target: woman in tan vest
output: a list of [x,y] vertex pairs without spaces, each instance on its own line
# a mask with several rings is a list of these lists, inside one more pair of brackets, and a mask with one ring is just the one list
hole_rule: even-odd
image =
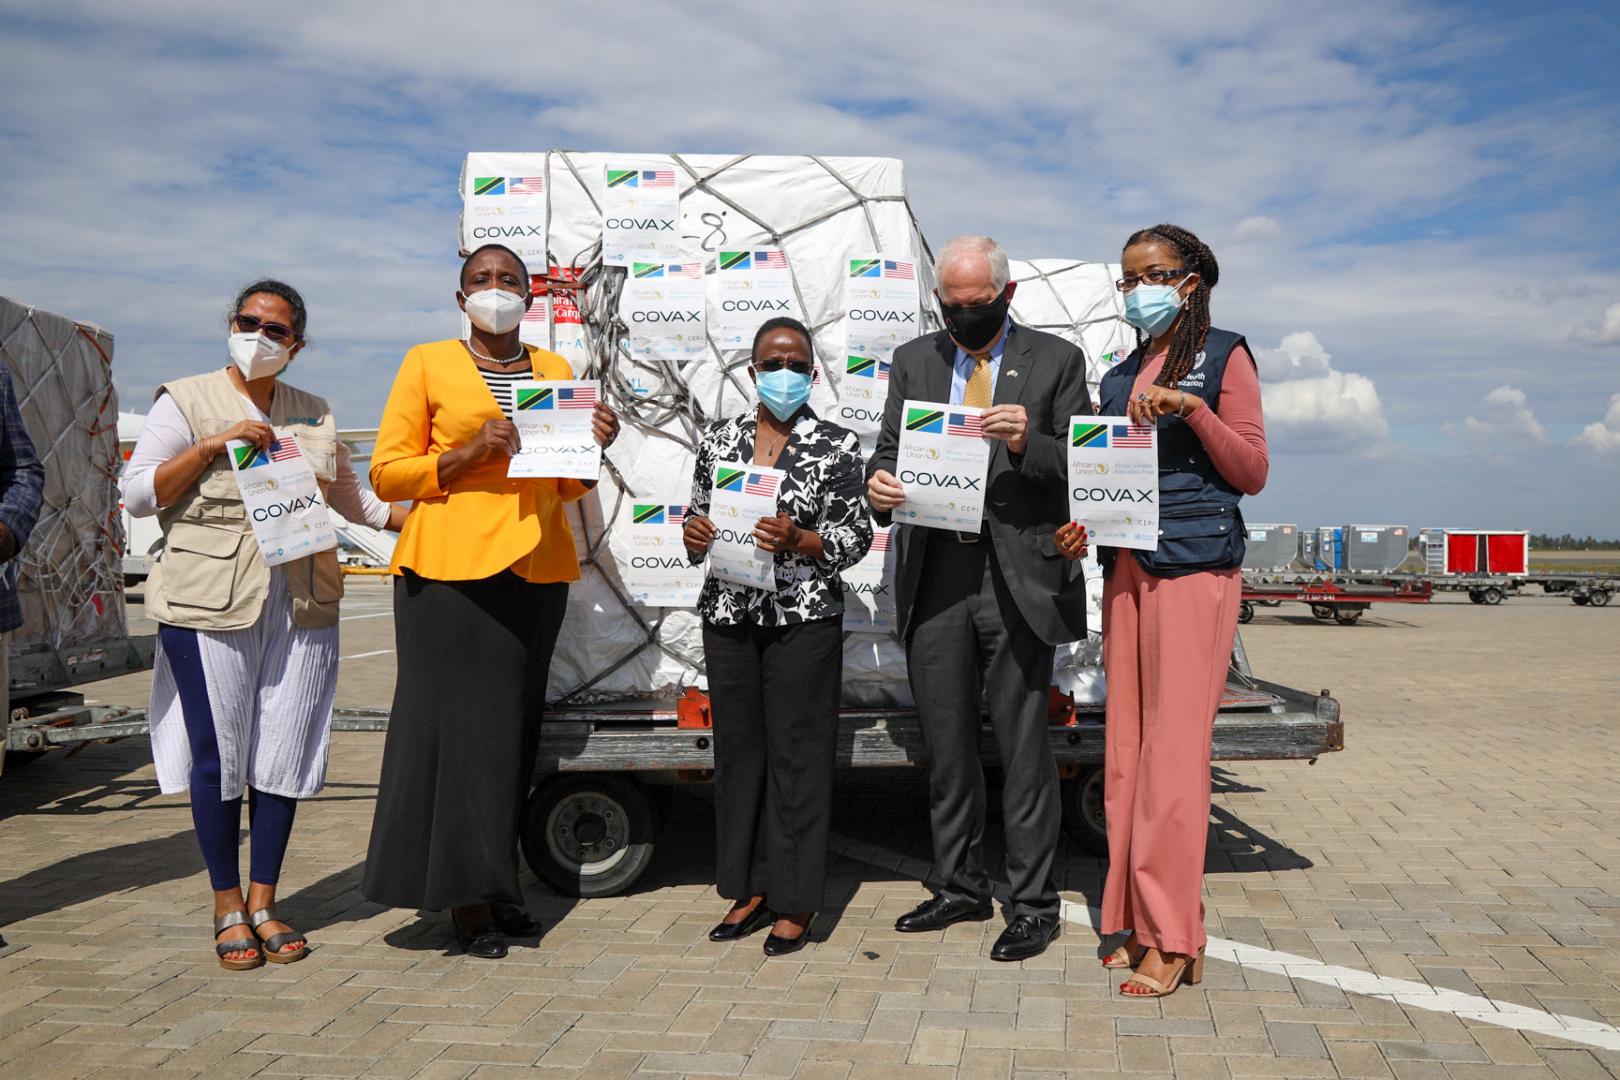
[[[291,962],[307,954],[306,938],[275,917],[275,891],[298,800],[316,794],[323,785],[338,664],[337,606],[343,589],[335,552],[329,550],[270,569],[260,555],[225,448],[230,439],[267,447],[288,433],[315,471],[330,506],[351,521],[398,530],[406,514],[361,489],[324,399],[280,382],[277,376],[305,345],[306,310],[299,293],[281,282],[265,280],[242,289],[229,320],[229,366],[162,385],[119,484],[124,501],[133,516],[157,515],[165,533],[165,548],[147,584],[146,610],[160,624],[150,732],[160,785],[164,793],[189,790],[194,823],[214,893],[216,952],[228,970]],[[244,787],[249,798],[251,884],[244,898],[237,864],[240,809]]]

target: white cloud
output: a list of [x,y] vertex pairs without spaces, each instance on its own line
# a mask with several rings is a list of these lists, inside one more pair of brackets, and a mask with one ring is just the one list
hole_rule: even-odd
[[1287,334],[1276,349],[1257,349],[1256,360],[1260,370],[1267,436],[1272,443],[1302,452],[1335,452],[1347,450],[1373,453],[1381,450],[1390,431],[1374,381],[1365,375],[1335,370],[1331,357],[1314,333],[1306,331]]
[[1620,392],[1610,396],[1608,410],[1602,420],[1587,425],[1572,441],[1573,445],[1583,447],[1599,455],[1606,455],[1612,453],[1620,453]]
[[1594,320],[1577,326],[1571,334],[1573,340],[1587,344],[1598,346],[1620,345],[1620,303],[1613,303],[1605,310],[1600,321]]
[[1276,218],[1260,215],[1254,215],[1241,219],[1234,228],[1232,235],[1235,240],[1239,242],[1276,239],[1282,237],[1284,230],[1280,222]]
[[1483,400],[1482,417],[1466,416],[1458,430],[1465,441],[1480,452],[1499,453],[1511,448],[1545,444],[1547,440],[1545,429],[1536,419],[1528,406],[1526,393],[1514,387],[1505,385],[1493,389]]

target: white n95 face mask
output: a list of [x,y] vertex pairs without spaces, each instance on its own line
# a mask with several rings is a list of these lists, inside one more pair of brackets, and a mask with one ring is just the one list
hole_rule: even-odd
[[291,358],[290,351],[286,344],[273,341],[260,332],[247,333],[236,332],[229,334],[228,343],[229,355],[241,372],[244,379],[250,381],[275,375],[287,366]]
[[499,334],[507,333],[518,326],[526,309],[526,297],[498,288],[490,288],[465,295],[465,310],[471,322],[480,329],[488,333]]

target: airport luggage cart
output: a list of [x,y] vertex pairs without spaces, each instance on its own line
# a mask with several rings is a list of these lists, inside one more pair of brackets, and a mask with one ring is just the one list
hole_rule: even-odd
[[1530,581],[1540,585],[1545,595],[1568,595],[1576,606],[1606,607],[1616,592],[1620,592],[1620,579],[1594,574],[1537,574],[1530,576]]
[[1238,621],[1247,624],[1253,619],[1256,603],[1271,606],[1286,601],[1308,603],[1314,618],[1353,626],[1374,603],[1428,604],[1432,597],[1435,585],[1424,578],[1383,578],[1362,580],[1339,578],[1277,576],[1270,578],[1252,577],[1245,575]]

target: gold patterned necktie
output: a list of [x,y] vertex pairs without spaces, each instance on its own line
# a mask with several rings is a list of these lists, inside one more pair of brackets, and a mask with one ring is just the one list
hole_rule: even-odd
[[975,366],[968,379],[964,391],[962,402],[964,406],[988,408],[992,402],[991,379],[991,356],[987,353],[982,354],[968,354],[975,360]]

